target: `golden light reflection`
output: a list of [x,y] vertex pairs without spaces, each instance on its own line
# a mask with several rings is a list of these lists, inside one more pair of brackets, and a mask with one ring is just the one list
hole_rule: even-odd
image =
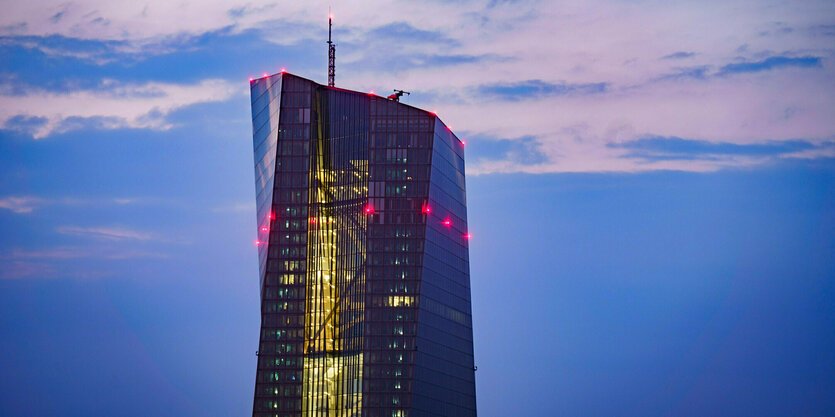
[[[362,373],[363,365],[361,327],[364,308],[365,238],[367,219],[360,207],[367,197],[367,160],[351,160],[344,169],[333,169],[328,141],[319,139],[314,157],[309,193],[310,209],[305,304],[302,416],[319,416],[360,417],[362,407]],[[319,138],[328,136],[320,133]]]

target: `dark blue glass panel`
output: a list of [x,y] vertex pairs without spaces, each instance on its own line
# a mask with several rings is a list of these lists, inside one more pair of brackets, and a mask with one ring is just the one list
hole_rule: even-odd
[[434,122],[429,202],[434,212],[426,227],[426,243],[423,261],[418,328],[418,352],[415,363],[413,415],[476,416],[474,361],[473,355],[466,203],[466,193],[464,179],[464,145],[440,120]]
[[280,105],[279,101],[281,94],[281,76],[272,76],[259,79],[251,82],[251,90],[253,122],[253,140],[255,175],[256,207],[258,234],[259,275],[262,287],[265,275],[267,254],[269,249],[269,239],[271,204],[273,198],[274,180],[276,165],[276,150],[278,135],[277,131]]

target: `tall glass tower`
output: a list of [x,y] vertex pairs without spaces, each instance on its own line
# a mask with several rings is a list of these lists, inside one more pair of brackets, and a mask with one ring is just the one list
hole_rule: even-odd
[[253,416],[402,417],[476,415],[463,143],[432,113],[371,94],[320,85],[295,75],[281,73],[251,81],[261,303],[261,328],[254,398]]

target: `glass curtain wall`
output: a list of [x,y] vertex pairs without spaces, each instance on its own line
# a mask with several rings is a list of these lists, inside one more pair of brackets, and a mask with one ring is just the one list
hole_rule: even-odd
[[352,417],[475,416],[475,397],[463,156],[463,145],[434,114],[377,96],[322,86],[305,79],[284,73],[251,82],[255,160],[262,317],[253,417],[343,416]]

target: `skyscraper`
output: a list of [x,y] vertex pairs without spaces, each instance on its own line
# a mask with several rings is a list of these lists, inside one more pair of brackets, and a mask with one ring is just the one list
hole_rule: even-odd
[[380,96],[321,85],[285,72],[251,81],[261,300],[261,328],[253,416],[352,416],[375,417],[476,416],[476,411],[464,167],[464,145],[435,114]]

